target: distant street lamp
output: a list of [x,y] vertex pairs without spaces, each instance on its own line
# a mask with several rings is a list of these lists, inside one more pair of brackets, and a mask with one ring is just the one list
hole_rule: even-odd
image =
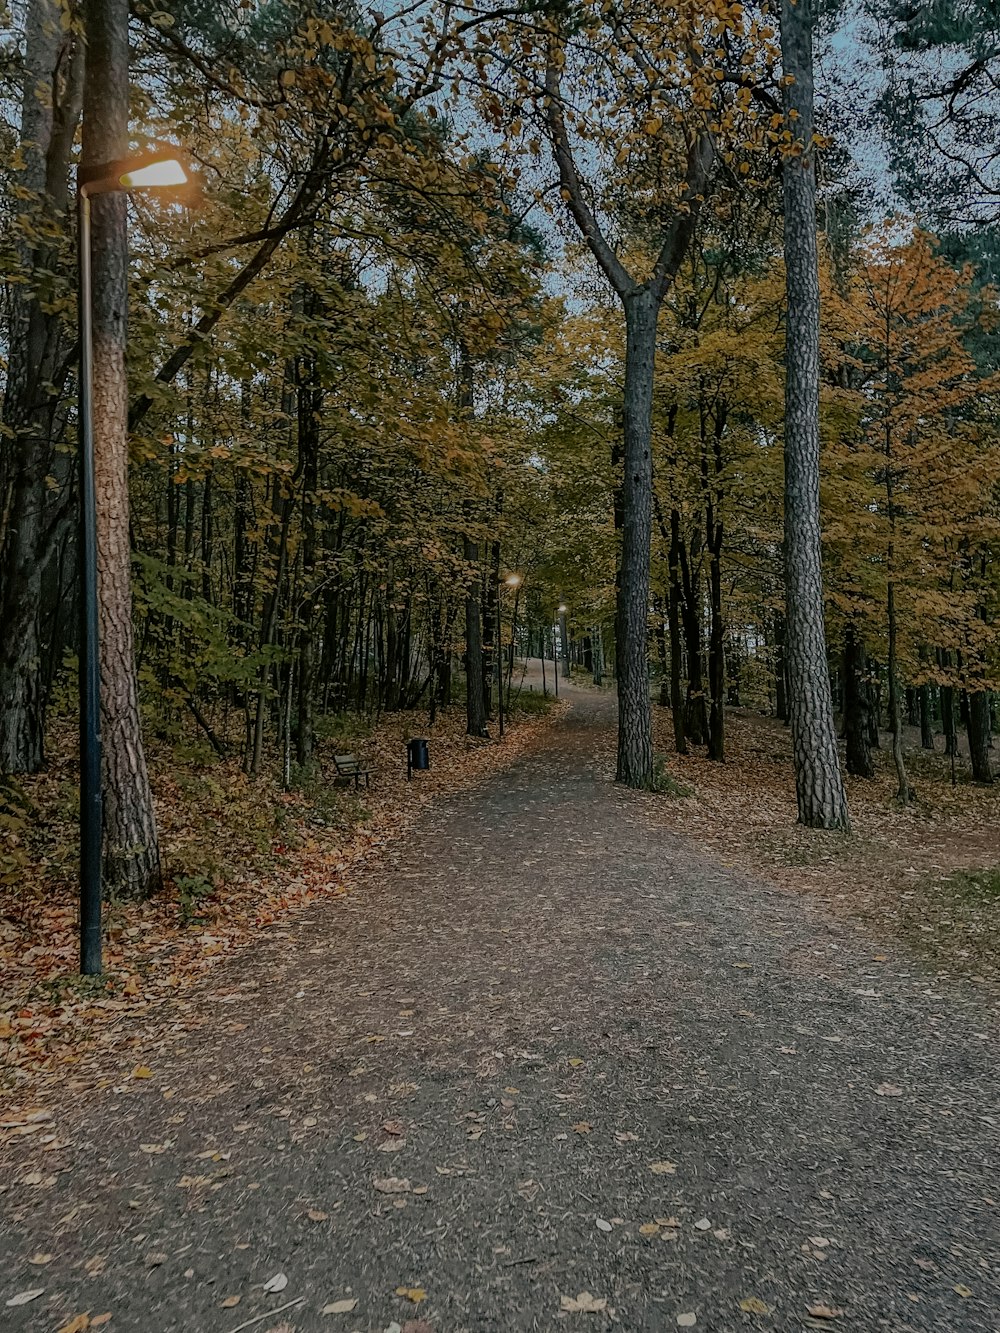
[[172,189],[189,184],[189,176],[174,148],[77,170],[79,377],[80,532],[81,634],[80,657],[80,737],[81,759],[80,794],[80,964],[83,975],[98,975],[102,969],[101,915],[103,807],[101,781],[101,750],[97,551],[97,510],[95,484],[93,422],[93,325],[91,255],[91,196],[98,194],[162,188]]
[[571,672],[567,626],[567,614],[568,608],[565,603],[558,606],[563,674],[568,680],[571,676]]

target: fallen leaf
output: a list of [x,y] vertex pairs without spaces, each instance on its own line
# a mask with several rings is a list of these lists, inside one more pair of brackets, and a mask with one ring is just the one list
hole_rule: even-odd
[[104,1326],[112,1320],[112,1312],[108,1311],[98,1315],[91,1319],[90,1326],[92,1329]]
[[164,1252],[150,1252],[146,1257],[145,1261],[148,1267],[157,1267],[167,1262],[169,1256]]
[[832,1319],[839,1318],[843,1313],[842,1308],[834,1307],[821,1303],[808,1306],[807,1309],[810,1316],[819,1319]]
[[75,1316],[57,1330],[57,1333],[84,1333],[90,1327],[90,1319],[88,1313],[82,1313]]
[[52,1261],[53,1257],[52,1253],[35,1253],[28,1261],[31,1265],[40,1266],[47,1264]]
[[808,1238],[810,1243],[810,1244],[817,1248],[821,1249],[829,1246],[830,1242],[829,1238],[818,1236]]
[[376,1178],[372,1181],[374,1190],[388,1194],[410,1193],[411,1185],[409,1178],[387,1177],[389,1178]]
[[326,1315],[348,1313],[353,1311],[358,1306],[358,1298],[344,1298],[328,1304],[322,1307],[321,1314]]
[[706,1231],[711,1229],[712,1225],[711,1221],[707,1217],[703,1217],[695,1222],[694,1225],[695,1229],[702,1231]]
[[771,1313],[771,1307],[757,1297],[747,1297],[739,1301],[739,1308],[746,1313],[765,1315]]
[[603,1232],[611,1232],[613,1228],[611,1223],[604,1218],[598,1217],[596,1220],[596,1227]]
[[405,1146],[406,1142],[405,1138],[390,1138],[377,1145],[377,1150],[381,1152],[394,1152],[400,1150]]
[[591,1133],[592,1126],[590,1122],[582,1121],[571,1126],[572,1130],[578,1134],[583,1135]]
[[280,1293],[288,1286],[288,1277],[282,1272],[278,1272],[264,1284],[262,1289],[268,1293]]
[[148,1066],[144,1065],[138,1065],[133,1069],[132,1074],[133,1078],[140,1079],[148,1079],[152,1077],[153,1073],[152,1069]]
[[597,1313],[605,1311],[607,1307],[607,1299],[595,1297],[589,1291],[581,1291],[577,1297],[561,1296],[560,1308],[567,1312],[590,1313]]
[[660,1229],[657,1223],[653,1222],[641,1224],[638,1229],[640,1235],[647,1236],[653,1236],[657,1235]]
[[397,1119],[385,1121],[382,1127],[385,1132],[395,1136],[403,1135],[405,1131],[404,1123],[400,1120]]
[[415,1304],[422,1302],[426,1297],[426,1291],[421,1287],[410,1287],[400,1286],[395,1289],[395,1294],[410,1301]]
[[676,1163],[668,1161],[657,1161],[649,1164],[650,1171],[655,1174],[667,1174],[672,1175],[676,1173]]
[[578,1068],[583,1066],[585,1062],[582,1058],[576,1057],[570,1057],[568,1060],[568,1064],[573,1068]]
[[6,1307],[17,1307],[25,1305],[41,1296],[45,1292],[43,1288],[25,1290],[6,1300]]
[[686,1312],[678,1315],[676,1321],[678,1327],[694,1327],[697,1322],[697,1317],[695,1312]]
[[903,1095],[903,1089],[900,1087],[891,1083],[883,1082],[875,1088],[875,1094],[884,1097],[898,1097]]
[[963,1284],[956,1284],[953,1289],[960,1297],[965,1298],[969,1297],[973,1294],[971,1289],[967,1286]]
[[231,1295],[222,1300],[221,1304],[221,1308],[227,1309],[236,1307],[241,1301],[241,1296],[237,1294],[235,1295]]

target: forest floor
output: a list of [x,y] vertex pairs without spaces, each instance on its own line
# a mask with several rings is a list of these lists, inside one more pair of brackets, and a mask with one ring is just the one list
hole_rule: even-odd
[[672,799],[649,798],[650,811],[721,859],[775,885],[816,899],[836,914],[861,920],[886,942],[901,939],[926,958],[973,981],[1000,982],[1000,780],[992,787],[972,783],[966,753],[958,755],[953,786],[951,762],[943,753],[944,738],[938,735],[936,753],[920,750],[919,729],[905,728],[906,762],[916,799],[904,809],[896,799],[897,783],[886,734],[875,756],[877,773],[873,780],[847,779],[853,836],[812,831],[797,825],[789,730],[780,721],[744,710],[728,710],[725,765],[713,764],[702,751],[679,757],[674,751],[670,710],[656,709],[657,749],[666,755],[666,771],[681,793]]
[[[33,1103],[47,1084],[87,1087],[106,1059],[102,1046],[117,1043],[130,1022],[143,1021],[270,927],[317,898],[338,897],[354,864],[400,835],[434,799],[479,783],[511,763],[559,710],[526,690],[519,697],[503,741],[467,738],[464,706],[441,711],[431,727],[424,711],[388,713],[373,724],[344,718],[325,725],[312,769],[285,790],[271,776],[249,779],[236,756],[220,760],[205,743],[152,740],[146,745],[156,799],[165,890],[149,902],[106,905],[104,975],[88,980],[79,976],[76,729],[55,727],[50,761],[43,773],[16,781],[0,779],[0,1099],[20,1107]],[[370,786],[336,785],[333,753],[355,752],[371,770]],[[418,735],[429,738],[431,768],[406,781],[405,740]],[[266,754],[262,774],[281,772],[280,755]]]
[[729,865],[676,827],[699,803],[620,790],[610,780],[615,706],[607,693],[560,686],[570,709],[505,771],[459,793],[442,793],[405,830],[342,875],[340,896],[283,916],[154,1012],[123,1015],[119,1044],[103,1046],[88,1085],[48,1087],[36,1112],[9,1117],[1,1175],[0,1288],[5,1330],[74,1333],[106,1326],[132,1333],[313,1333],[504,1333],[509,1330],[848,1329],[906,1333],[996,1333],[1000,1303],[999,1115],[994,1065],[999,1015],[993,988],[931,967],[908,946],[829,909],[824,895],[769,883]]

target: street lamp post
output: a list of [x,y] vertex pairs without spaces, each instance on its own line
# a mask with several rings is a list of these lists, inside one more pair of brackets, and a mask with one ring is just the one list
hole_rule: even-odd
[[96,194],[155,188],[175,188],[189,183],[187,174],[174,149],[80,169],[77,178],[79,378],[78,393],[80,488],[80,667],[79,671],[81,772],[80,777],[80,970],[85,975],[99,975],[102,970],[102,852],[103,804],[101,780],[102,746],[100,719],[100,675],[97,546],[97,514],[93,420],[93,330],[91,228],[91,197]]

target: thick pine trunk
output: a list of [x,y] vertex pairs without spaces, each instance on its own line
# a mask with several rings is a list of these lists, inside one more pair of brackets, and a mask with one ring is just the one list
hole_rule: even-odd
[[868,697],[866,677],[866,655],[864,643],[852,624],[848,624],[845,634],[844,647],[844,725],[847,771],[853,776],[869,779],[874,777],[875,769],[868,741]]
[[[126,196],[113,192],[93,199],[94,387],[93,398],[101,656],[101,715],[104,767],[105,872],[108,889],[117,896],[144,897],[160,888],[161,876],[154,808],[142,741],[134,655],[129,528],[126,350],[127,304]],[[128,148],[128,0],[88,0],[85,6],[87,45],[82,160],[90,166],[124,157]]]
[[[66,417],[47,387],[58,380],[65,353],[62,316],[27,283],[12,282],[7,295],[8,360],[3,405],[0,457],[0,773],[35,772],[44,762],[45,711],[57,608],[44,603],[53,592],[57,598],[61,581],[48,578],[52,558],[62,546],[70,488],[67,459],[55,450]],[[16,206],[29,224],[20,234],[17,257],[23,274],[41,273],[41,286],[59,261],[46,234],[64,223],[69,159],[80,108],[82,50],[74,33],[63,30],[59,0],[30,0],[25,16],[23,76],[20,115],[21,168],[14,177],[17,188],[28,193]],[[53,474],[62,485],[54,491],[48,481]]]
[[647,287],[625,299],[626,341],[622,499],[623,516],[616,623],[616,673],[619,715],[616,781],[632,787],[651,787],[653,776],[652,720],[647,657],[647,631],[650,577],[650,553],[652,514],[651,418],[658,302]]
[[816,185],[813,122],[812,19],[805,1],[781,0],[781,38],[785,112],[804,152],[786,157],[783,172],[784,222],[787,304],[786,326],[785,497],[786,648],[790,689],[790,713],[799,821],[810,827],[849,829],[849,819],[837,748],[825,641],[819,491],[819,286],[816,229]]

